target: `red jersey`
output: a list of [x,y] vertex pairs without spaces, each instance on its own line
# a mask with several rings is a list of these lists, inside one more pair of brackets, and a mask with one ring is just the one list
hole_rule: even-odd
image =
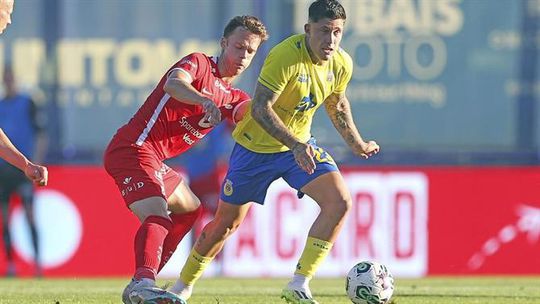
[[226,82],[222,80],[217,67],[217,59],[201,53],[192,53],[174,64],[161,79],[156,87],[130,121],[119,129],[113,139],[139,146],[150,146],[161,160],[177,156],[188,149],[214,128],[203,118],[205,113],[202,106],[187,104],[173,98],[164,91],[163,87],[168,77],[172,71],[179,71],[189,78],[193,87],[215,103],[221,111],[222,119],[228,118],[234,121],[234,115],[239,105],[244,102],[250,100],[249,95],[243,91],[232,87]]

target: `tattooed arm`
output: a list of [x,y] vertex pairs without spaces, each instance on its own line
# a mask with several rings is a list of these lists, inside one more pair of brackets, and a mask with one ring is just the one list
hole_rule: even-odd
[[314,154],[314,150],[312,146],[308,144],[299,141],[288,129],[272,108],[272,106],[280,95],[275,93],[260,83],[257,84],[252,104],[251,114],[253,118],[266,132],[289,148],[293,152],[296,161],[301,168],[310,174],[314,172],[315,167],[315,163],[313,159]]
[[344,93],[338,94],[333,93],[324,102],[326,110],[334,126],[355,154],[364,158],[367,158],[379,152],[379,147],[375,141],[370,141],[366,143],[362,138],[353,120],[350,104]]
[[275,93],[260,83],[257,83],[253,100],[252,101],[252,106],[251,113],[254,120],[268,133],[282,143],[291,149],[294,147],[298,140],[287,128],[272,108],[272,106],[280,95]]

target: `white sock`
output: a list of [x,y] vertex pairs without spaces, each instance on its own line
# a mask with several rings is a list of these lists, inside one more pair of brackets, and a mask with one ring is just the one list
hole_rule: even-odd
[[309,287],[309,282],[312,279],[300,274],[295,274],[292,279],[288,284],[288,287],[292,289],[298,289],[303,290],[308,293],[309,297],[311,294]]
[[183,283],[180,279],[177,279],[177,280],[173,286],[169,289],[169,291],[176,294],[182,298],[184,300],[186,300],[190,298],[193,290],[193,285],[187,285]]

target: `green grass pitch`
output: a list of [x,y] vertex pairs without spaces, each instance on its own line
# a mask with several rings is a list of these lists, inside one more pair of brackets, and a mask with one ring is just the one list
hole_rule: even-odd
[[[514,277],[502,276],[500,277],[432,277],[420,279],[396,279],[396,289],[392,302],[394,304],[420,304],[442,303],[455,304],[476,303],[503,304],[540,303],[540,277]],[[120,295],[128,279],[114,279],[108,278],[84,279],[0,279],[0,304],[16,303],[32,304],[36,303],[51,304],[64,304],[73,303],[90,304],[121,303]],[[279,297],[280,291],[287,279],[222,279],[201,279],[189,304],[230,304],[283,303]],[[311,285],[315,298],[322,304],[330,303],[343,304],[350,303],[344,293],[344,279],[314,279]],[[175,281],[171,280],[159,280],[159,285]]]

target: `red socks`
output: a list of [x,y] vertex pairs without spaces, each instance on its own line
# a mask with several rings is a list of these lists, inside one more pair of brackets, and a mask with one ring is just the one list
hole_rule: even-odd
[[164,241],[163,246],[163,251],[161,257],[161,263],[159,264],[158,273],[161,270],[173,254],[177,247],[180,242],[184,237],[191,229],[198,218],[202,215],[203,211],[203,206],[201,205],[195,210],[187,213],[179,214],[170,214],[172,221],[172,227]]
[[163,250],[164,241],[174,224],[167,218],[156,216],[148,216],[138,230],[135,237],[135,243],[136,270],[134,278],[138,280],[144,278],[155,280]]

